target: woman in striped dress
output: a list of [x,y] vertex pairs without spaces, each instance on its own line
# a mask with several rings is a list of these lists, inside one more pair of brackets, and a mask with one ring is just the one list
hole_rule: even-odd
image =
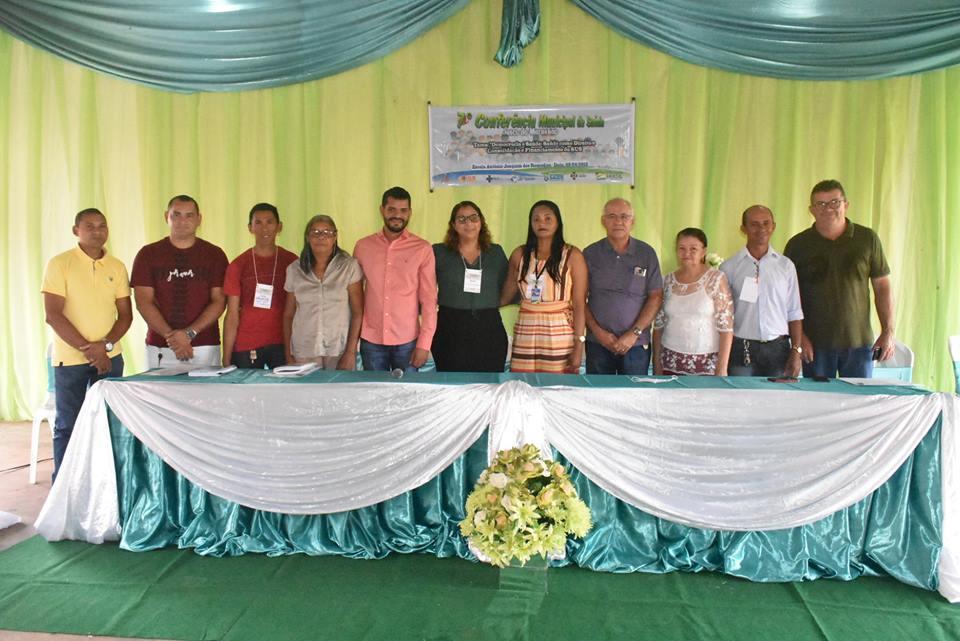
[[562,217],[558,206],[551,201],[541,200],[534,204],[529,215],[527,243],[513,250],[509,262],[508,274],[501,297],[501,306],[513,302],[519,293],[521,304],[515,327],[510,371],[526,373],[578,373],[582,359],[584,345],[586,292],[588,283],[586,263],[579,249],[564,242]]

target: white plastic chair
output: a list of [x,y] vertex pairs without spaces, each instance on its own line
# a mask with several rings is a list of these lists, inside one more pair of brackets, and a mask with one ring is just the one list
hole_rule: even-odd
[[32,424],[29,475],[29,484],[37,484],[37,470],[39,454],[40,425],[46,420],[52,437],[56,415],[52,363],[52,344],[48,344],[46,356],[47,376],[47,396],[44,404],[37,408],[34,412]]
[[889,360],[878,362],[874,368],[872,378],[898,380],[904,382],[911,382],[915,356],[913,351],[903,343],[896,341],[893,355]]
[[949,351],[954,368],[955,382],[955,389],[956,393],[960,394],[960,335],[949,336],[948,341]]

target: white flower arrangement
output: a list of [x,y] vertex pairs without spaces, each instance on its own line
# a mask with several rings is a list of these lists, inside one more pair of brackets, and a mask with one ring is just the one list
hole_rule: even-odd
[[705,262],[709,265],[714,268],[718,268],[724,261],[723,257],[716,253],[708,253],[705,258]]
[[515,558],[523,565],[534,555],[563,555],[568,534],[583,538],[592,526],[589,508],[579,497],[562,464],[542,458],[539,448],[529,445],[500,451],[495,461],[480,476],[466,503],[466,515],[460,526],[461,534],[467,538],[471,548],[480,559],[502,568]]

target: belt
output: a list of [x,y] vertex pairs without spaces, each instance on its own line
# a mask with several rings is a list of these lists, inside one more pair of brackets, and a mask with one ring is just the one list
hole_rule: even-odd
[[769,340],[751,339],[744,339],[734,336],[735,340],[740,340],[751,343],[757,343],[764,344],[776,342],[785,340],[789,340],[789,335],[782,335]]

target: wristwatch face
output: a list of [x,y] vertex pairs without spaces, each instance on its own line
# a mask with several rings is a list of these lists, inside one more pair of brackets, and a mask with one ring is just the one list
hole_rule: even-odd
[[114,347],[114,343],[107,341],[105,343],[105,349],[108,353],[109,352],[113,351]]
[[639,328],[635,328],[631,331],[638,337],[640,337],[641,336],[643,332]]

